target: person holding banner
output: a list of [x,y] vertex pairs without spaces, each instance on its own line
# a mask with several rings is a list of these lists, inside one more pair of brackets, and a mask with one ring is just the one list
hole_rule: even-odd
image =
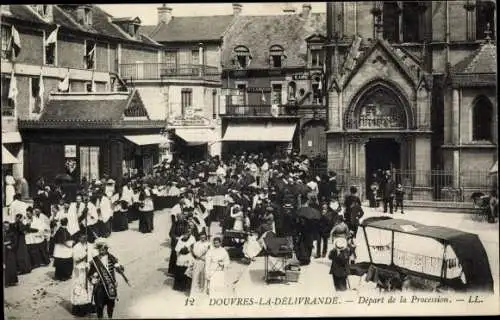
[[108,252],[108,245],[104,239],[98,238],[95,242],[95,246],[98,251],[98,255],[94,256],[90,262],[89,275],[91,283],[94,285],[93,298],[96,308],[97,315],[99,319],[103,318],[104,307],[106,307],[108,318],[112,318],[115,305],[115,301],[117,297],[117,284],[115,275],[115,271],[123,275],[124,267],[119,264],[117,258],[112,255]]

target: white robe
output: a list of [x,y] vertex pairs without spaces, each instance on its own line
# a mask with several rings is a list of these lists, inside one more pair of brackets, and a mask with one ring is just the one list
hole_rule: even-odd
[[127,205],[132,205],[133,203],[133,196],[134,194],[132,190],[126,185],[122,187],[122,195],[120,200],[126,201],[129,204]]
[[13,223],[15,222],[15,218],[17,214],[21,214],[24,218],[26,215],[26,210],[28,206],[26,203],[19,200],[14,200],[16,201],[11,202],[8,212],[9,220],[9,222]]
[[102,196],[98,202],[98,208],[100,208],[101,212],[101,217],[100,219],[105,223],[109,221],[113,214],[113,210],[111,200],[106,196]]
[[208,281],[209,296],[222,296],[227,291],[226,286],[225,274],[226,270],[230,263],[230,259],[227,251],[222,247],[217,248],[212,248],[207,252],[205,262],[205,273]]
[[[92,283],[86,279],[87,275],[87,269],[92,258],[93,252],[91,243],[84,245],[81,243],[77,243],[73,248],[73,254],[74,266],[72,278],[72,289],[71,293],[70,298],[72,305],[83,305],[91,303],[92,299]],[[86,261],[78,262],[80,260],[84,258],[84,257],[88,257]]]
[[67,228],[70,235],[73,235],[80,230],[76,210],[71,210],[71,206],[66,213],[64,209],[64,208],[59,211],[56,217],[56,219],[60,221],[61,219],[66,218],[68,219],[68,223]]

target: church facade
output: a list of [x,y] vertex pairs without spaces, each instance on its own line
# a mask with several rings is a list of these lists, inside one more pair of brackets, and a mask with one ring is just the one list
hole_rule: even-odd
[[391,170],[397,181],[405,187],[409,200],[455,200],[468,198],[472,192],[489,190],[488,170],[497,160],[496,47],[495,37],[496,19],[493,1],[419,2],[395,2],[359,2],[327,3],[327,10],[328,127],[327,134],[328,168],[338,173],[346,189],[350,185],[358,185],[362,197],[381,171]]

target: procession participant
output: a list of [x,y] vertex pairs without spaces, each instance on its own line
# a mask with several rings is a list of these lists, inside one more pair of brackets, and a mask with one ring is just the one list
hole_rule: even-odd
[[349,251],[347,247],[347,241],[342,238],[338,238],[334,244],[335,248],[329,252],[329,258],[332,262],[329,273],[331,273],[334,284],[335,290],[338,292],[347,290],[347,278],[350,274],[349,259],[350,255]]
[[127,206],[131,206],[133,203],[133,195],[134,193],[132,189],[132,183],[131,181],[127,181],[127,183],[123,185],[121,192],[121,196],[120,200],[125,201],[127,204]]
[[116,182],[112,179],[108,179],[104,188],[104,194],[109,198],[110,198],[115,194],[116,186]]
[[187,218],[187,214],[183,212],[182,208],[184,202],[182,199],[179,203],[179,211],[171,213],[172,224],[169,232],[171,253],[170,254],[168,270],[168,274],[174,275],[175,271],[176,263],[177,259],[177,255],[175,250],[178,238],[179,237],[186,233],[188,227]]
[[140,213],[139,222],[139,231],[142,233],[151,233],[154,228],[153,221],[154,223],[154,207],[153,200],[150,188],[149,188],[148,184],[144,184],[139,200],[142,202],[139,208]]
[[12,225],[8,220],[4,220],[3,223],[3,253],[4,275],[5,287],[17,285],[18,281],[18,277],[16,255],[16,244],[17,237],[14,230],[13,231]]
[[221,237],[213,237],[213,247],[207,252],[206,256],[206,260],[205,273],[207,281],[207,291],[210,296],[219,296],[224,294],[226,290],[225,285],[225,276],[226,270],[230,263],[230,259],[227,250],[221,246],[222,242]]
[[70,234],[72,237],[80,230],[78,217],[76,211],[74,210],[70,210],[71,205],[70,204],[69,200],[66,198],[67,199],[63,199],[63,206],[59,211],[57,214],[56,218],[59,222],[64,218],[68,219],[67,220],[67,230]]
[[99,231],[98,236],[106,238],[111,235],[111,218],[113,214],[113,209],[111,200],[105,192],[101,192],[98,197],[96,205],[97,212],[99,216],[99,220],[98,223],[99,227]]
[[92,248],[89,249],[86,234],[82,233],[79,237],[78,241],[73,248],[73,261],[74,265],[72,277],[73,279],[71,294],[70,299],[72,306],[72,314],[81,317],[87,316],[92,310],[92,285],[87,276],[88,265],[92,257]]
[[103,318],[104,307],[106,307],[108,318],[112,318],[115,305],[115,301],[117,297],[117,284],[115,275],[115,271],[123,274],[124,268],[118,261],[116,257],[108,252],[108,245],[105,239],[100,238],[96,240],[95,246],[98,251],[98,255],[94,256],[90,262],[89,275],[92,284],[94,288],[92,296],[96,307],[97,317],[99,318]]
[[364,216],[364,212],[360,204],[356,202],[354,202],[351,207],[350,220],[346,222],[348,222],[349,229],[353,232],[354,239],[356,237],[358,228],[360,223],[360,219]]
[[[70,204],[70,209],[71,211],[75,211],[78,218],[79,226],[85,217],[83,213],[85,206],[84,206],[82,197],[81,193],[77,193],[75,197],[75,202]],[[78,240],[81,233],[85,231],[81,227],[78,232],[73,235],[73,238],[76,242]]]
[[130,222],[138,220],[139,218],[140,199],[141,190],[137,184],[133,185],[132,205],[129,210],[128,221]]
[[54,236],[54,241],[55,245],[54,250],[54,258],[55,276],[55,280],[64,281],[68,280],[71,278],[73,266],[72,251],[73,243],[70,232],[67,229],[68,223],[68,219],[64,216],[60,221],[60,226],[56,232]]
[[240,205],[236,204],[231,209],[230,213],[230,217],[234,219],[232,230],[239,231],[241,232],[244,231],[244,215]]
[[378,206],[378,200],[377,202],[379,187],[378,178],[376,173],[373,173],[372,176],[372,181],[370,185],[370,194],[368,195],[369,201],[369,206],[373,208],[377,208]]
[[114,212],[112,221],[113,225],[113,232],[119,232],[128,230],[128,205],[126,201],[124,200],[118,200],[117,204],[115,205],[115,209],[116,208]]
[[83,195],[83,204],[84,208],[82,214],[83,219],[81,219],[80,227],[84,232],[87,236],[87,241],[91,243],[98,237],[99,227],[98,222],[99,217],[95,206],[90,200],[89,195]]
[[270,167],[268,162],[266,158],[263,158],[263,163],[260,169],[260,186],[263,188],[267,188],[268,186],[269,180],[269,176],[270,172],[269,171]]
[[[5,206],[9,208],[11,204],[15,199],[16,192],[15,187],[15,181],[14,177],[10,174],[5,175]],[[11,214],[11,218],[10,222],[12,223],[14,222],[16,213],[12,212],[14,213],[9,213]],[[19,199],[21,199],[21,195],[19,195]]]
[[50,223],[47,217],[41,214],[41,210],[38,208],[34,208],[32,214],[30,227],[33,232],[29,234],[31,239],[31,242],[33,246],[30,252],[32,266],[36,267],[41,266],[45,266],[50,264],[50,260],[48,252],[48,247],[47,243],[46,238],[50,233]]
[[26,209],[28,206],[25,202],[21,201],[21,194],[14,194],[13,199],[8,207],[8,211],[9,221],[13,224],[17,215],[20,214],[24,217],[26,213]]
[[323,204],[321,211],[322,216],[320,222],[320,228],[319,228],[316,240],[316,254],[315,258],[319,258],[321,257],[325,258],[328,251],[328,243],[330,239],[330,233],[333,228],[336,216],[334,212],[328,206],[328,204]]
[[200,239],[192,245],[191,252],[194,258],[194,260],[191,281],[191,286],[190,295],[195,296],[206,293],[206,289],[205,287],[206,283],[205,270],[205,262],[206,254],[210,248],[210,242],[208,241],[206,233],[202,233],[199,235]]
[[31,272],[32,268],[31,264],[28,250],[26,242],[26,235],[30,227],[26,224],[26,220],[22,214],[17,214],[15,218],[15,222],[13,224],[13,231],[15,231],[17,248],[16,253],[16,259],[17,269],[19,274],[26,274]]
[[190,289],[191,285],[191,280],[186,274],[186,272],[193,262],[193,256],[191,255],[190,248],[197,241],[193,235],[193,229],[192,224],[181,237],[179,237],[175,247],[175,250],[177,254],[177,258],[175,270],[174,275],[174,282],[173,289],[177,291],[186,291]]
[[345,196],[344,201],[344,209],[345,207],[344,216],[345,220],[348,222],[350,221],[351,209],[353,207],[353,203],[358,203],[361,207],[361,201],[359,197],[357,195],[357,189],[355,186],[351,186],[349,190],[349,194]]
[[387,170],[386,173],[385,178],[382,185],[382,195],[383,199],[384,213],[387,213],[388,206],[390,214],[393,214],[394,208],[393,209],[394,203],[393,204],[395,193],[396,187],[395,182],[392,178],[390,171],[391,170]]
[[328,181],[328,196],[329,198],[337,196],[338,192],[337,187],[337,183],[336,176],[337,176],[336,172],[332,171],[329,172]]

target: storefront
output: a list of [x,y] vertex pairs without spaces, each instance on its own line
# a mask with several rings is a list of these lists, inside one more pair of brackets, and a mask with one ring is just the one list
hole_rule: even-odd
[[89,94],[60,94],[48,102],[39,120],[20,120],[19,124],[25,143],[25,175],[31,177],[29,186],[33,189],[37,179],[43,176],[48,183],[54,182],[56,176],[62,174],[70,175],[74,183],[79,183],[84,176],[88,180],[106,175],[120,182],[124,175],[135,173],[149,173],[160,158],[160,145],[168,144],[168,138],[163,133],[165,122],[148,120],[147,112],[140,99],[136,99],[137,92],[133,91],[129,93]]

